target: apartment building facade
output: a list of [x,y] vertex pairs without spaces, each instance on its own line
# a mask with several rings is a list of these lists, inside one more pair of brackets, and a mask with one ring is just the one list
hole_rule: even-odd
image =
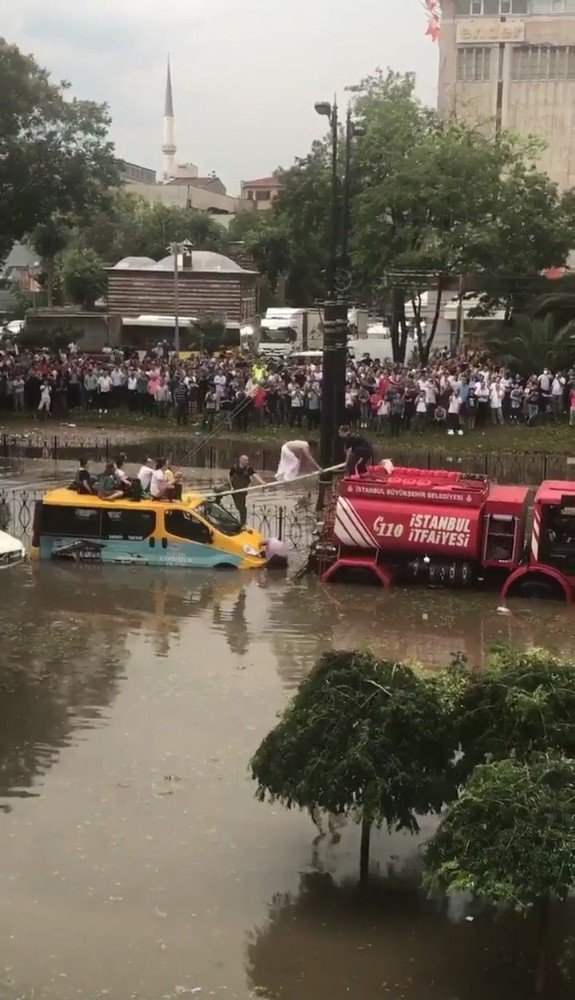
[[442,0],[438,107],[441,114],[477,124],[489,131],[503,129],[540,137],[547,143],[538,163],[564,191],[575,186],[575,0]]

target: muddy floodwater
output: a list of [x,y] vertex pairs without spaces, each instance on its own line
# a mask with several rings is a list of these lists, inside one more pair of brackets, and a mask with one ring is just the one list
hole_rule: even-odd
[[[433,827],[424,818],[420,838],[382,832],[373,837],[371,889],[362,895],[357,888],[358,830],[351,822],[321,840],[307,815],[255,801],[247,761],[321,651],[367,645],[389,656],[419,660],[434,670],[447,663],[453,651],[463,651],[479,669],[490,644],[502,640],[575,654],[575,614],[561,606],[543,602],[513,604],[511,617],[498,616],[496,596],[329,586],[273,575],[41,564],[0,573],[0,1000],[132,1000],[168,1000],[179,997],[282,1000],[523,1000],[532,996],[535,929],[529,921],[493,918],[462,897],[443,904],[427,901],[419,890],[420,846]],[[564,976],[572,960],[575,913],[569,905],[554,915],[553,940],[557,961],[546,1000],[567,1000],[575,988]]]

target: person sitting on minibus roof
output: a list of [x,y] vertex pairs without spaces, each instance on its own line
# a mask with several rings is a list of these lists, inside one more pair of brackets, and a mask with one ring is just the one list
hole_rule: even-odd
[[[124,496],[133,496],[133,485],[131,480],[126,473],[123,467],[127,457],[124,453],[120,453],[117,458],[114,464],[114,476],[117,488],[121,490]],[[138,496],[142,494],[138,488]]]
[[82,495],[94,494],[96,492],[94,479],[91,475],[88,469],[88,460],[84,458],[79,458],[79,466],[72,484],[72,488],[77,492]]
[[117,488],[117,481],[115,477],[116,468],[114,462],[108,462],[105,467],[104,472],[100,477],[98,484],[98,496],[102,499],[113,501],[124,497],[123,491]]
[[149,493],[152,476],[155,466],[155,461],[151,458],[147,458],[145,463],[141,467],[138,473],[138,478],[144,493]]
[[156,460],[155,469],[152,474],[150,485],[150,491],[152,498],[157,500],[164,499],[170,499],[173,489],[167,476],[164,470],[166,460],[160,458]]

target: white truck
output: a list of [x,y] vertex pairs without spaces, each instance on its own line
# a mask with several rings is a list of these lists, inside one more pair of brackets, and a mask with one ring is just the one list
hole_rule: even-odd
[[[319,350],[323,349],[323,311],[319,308],[303,308],[273,307],[268,309],[260,323],[251,325],[242,332],[242,343],[264,356],[274,355],[284,357],[296,353]],[[365,336],[367,329],[367,310],[350,309],[348,313],[348,321],[350,325],[350,337]]]

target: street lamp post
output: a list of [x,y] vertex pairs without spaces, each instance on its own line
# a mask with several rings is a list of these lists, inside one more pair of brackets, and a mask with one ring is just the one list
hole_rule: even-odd
[[[320,463],[323,469],[329,468],[342,459],[343,447],[338,435],[338,428],[345,420],[345,390],[347,359],[348,310],[347,293],[350,281],[348,248],[351,186],[351,147],[353,136],[363,134],[361,127],[354,124],[350,108],[346,123],[346,145],[345,170],[341,219],[341,248],[339,237],[338,131],[338,107],[335,99],[333,106],[327,102],[316,103],[315,110],[319,114],[329,118],[331,129],[332,150],[331,165],[331,206],[329,263],[327,277],[327,297],[324,306],[322,397],[320,435]],[[332,472],[320,475],[317,508],[320,512],[325,504],[325,498],[333,477]]]
[[[315,108],[317,113],[328,118],[330,123],[332,148],[331,163],[331,205],[329,253],[327,277],[327,297],[324,305],[323,328],[323,358],[320,445],[320,464],[323,470],[329,468],[341,457],[342,451],[338,436],[338,426],[342,423],[345,410],[345,379],[347,332],[347,308],[338,295],[337,280],[339,232],[338,151],[338,111],[336,99],[332,105],[327,102],[316,103]],[[318,511],[323,510],[326,494],[332,480],[332,473],[325,473],[320,476],[317,505]]]
[[172,242],[167,248],[173,255],[173,297],[174,319],[174,350],[177,359],[179,355],[180,347],[179,308],[179,258],[182,254],[182,265],[184,254],[191,252],[192,244],[188,239],[180,242],[176,241]]
[[342,270],[349,274],[350,268],[349,243],[352,176],[352,157],[353,139],[364,136],[366,131],[363,123],[353,120],[351,106],[347,112],[346,121],[345,164],[343,198],[342,225],[341,260]]

